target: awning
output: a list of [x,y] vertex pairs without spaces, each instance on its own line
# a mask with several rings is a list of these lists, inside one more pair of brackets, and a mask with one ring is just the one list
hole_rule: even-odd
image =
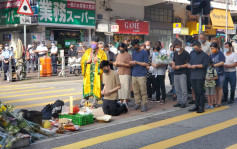
[[[211,11],[210,15],[212,23],[212,28],[217,29],[226,29],[226,10],[217,9],[213,9],[213,11]],[[228,18],[228,24],[227,28],[230,29],[234,29],[234,24],[231,16],[229,11],[227,12]]]

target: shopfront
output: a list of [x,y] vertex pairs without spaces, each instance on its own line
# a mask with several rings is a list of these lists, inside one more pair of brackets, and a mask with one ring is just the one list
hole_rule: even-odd
[[144,42],[145,36],[149,34],[149,22],[145,21],[138,21],[120,20],[116,20],[116,24],[119,26],[119,31],[113,34],[116,34],[113,36],[114,40],[114,42],[119,43],[119,42],[123,42],[125,38],[129,38],[130,40],[137,39],[142,43]]
[[[89,45],[91,39],[91,35],[92,29],[95,29],[95,1],[73,0],[30,0],[31,7],[34,12],[34,15],[29,17],[32,23],[27,24],[27,44],[34,42],[38,43],[44,39],[49,47],[51,41],[55,41],[59,47],[64,49],[69,47],[70,44],[73,43],[83,42],[85,45]],[[15,34],[10,38],[18,38],[22,39],[23,35],[23,26],[20,21],[20,19],[22,16],[16,13],[17,10],[20,5],[20,0],[12,0],[5,2],[0,2],[0,29],[2,34]],[[3,35],[0,35],[0,42],[8,42],[3,40]]]

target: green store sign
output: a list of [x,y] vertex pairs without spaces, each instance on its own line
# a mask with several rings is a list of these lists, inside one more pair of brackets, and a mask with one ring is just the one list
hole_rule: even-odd
[[[91,26],[95,26],[95,3],[93,2],[83,2],[70,0],[34,0],[38,5],[31,6],[34,11],[34,16],[31,17],[37,18],[38,16],[38,21],[34,21],[31,23],[46,24],[44,23],[51,24],[55,24],[55,25],[59,24],[70,25]],[[20,24],[20,16],[17,12],[18,8],[20,5],[20,0],[11,0],[13,1],[8,1],[0,2],[0,25]]]
[[81,2],[72,1],[64,0],[66,1],[60,0],[39,0],[38,3],[38,15],[39,23],[48,23],[59,24],[76,25],[91,26],[95,26],[95,3]]

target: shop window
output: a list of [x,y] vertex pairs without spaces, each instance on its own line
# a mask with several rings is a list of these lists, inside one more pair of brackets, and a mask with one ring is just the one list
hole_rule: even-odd
[[154,8],[145,8],[145,19],[148,21],[157,22],[161,22],[172,23],[173,19],[172,21],[173,14],[173,10],[162,9]]

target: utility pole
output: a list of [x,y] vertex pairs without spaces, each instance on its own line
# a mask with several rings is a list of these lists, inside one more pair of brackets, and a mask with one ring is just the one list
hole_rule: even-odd
[[199,14],[199,36],[202,32],[202,20],[203,12],[202,10]]
[[228,37],[228,0],[226,0],[226,30],[225,41],[226,43],[228,39],[227,35]]

